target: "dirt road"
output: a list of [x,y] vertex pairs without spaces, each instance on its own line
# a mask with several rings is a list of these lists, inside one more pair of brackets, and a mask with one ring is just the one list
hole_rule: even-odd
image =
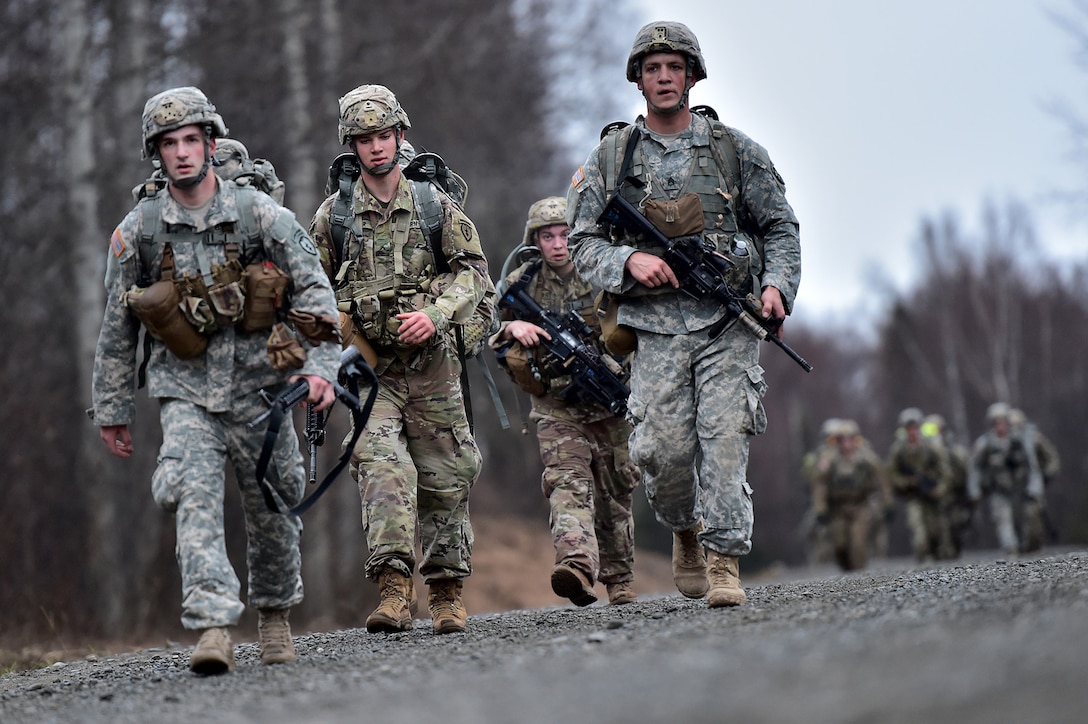
[[418,621],[414,630],[390,636],[350,630],[296,637],[299,662],[275,667],[259,667],[253,643],[238,646],[239,670],[229,677],[201,678],[187,672],[187,648],[148,650],[116,657],[79,661],[0,677],[0,722],[436,722],[447,724],[462,722],[852,722],[1082,722],[1088,720],[1088,551],[1064,550],[1016,560],[985,557],[939,566],[890,565],[856,574],[797,579],[749,586],[749,604],[733,610],[712,610],[677,595],[645,596],[630,606],[558,607],[473,616],[466,634],[432,636],[428,621]]

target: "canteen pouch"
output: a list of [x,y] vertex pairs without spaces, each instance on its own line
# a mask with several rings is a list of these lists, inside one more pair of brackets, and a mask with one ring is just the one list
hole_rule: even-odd
[[242,332],[252,332],[271,328],[276,322],[278,310],[282,307],[283,299],[289,284],[288,276],[274,264],[268,261],[247,265],[243,273],[243,280],[245,287],[244,313],[241,324]]
[[548,386],[537,364],[532,350],[527,349],[514,338],[501,343],[495,350],[497,362],[520,388],[532,396],[544,396],[547,392]]
[[275,370],[282,372],[303,367],[306,360],[306,354],[298,340],[285,323],[279,322],[273,326],[267,344],[267,352],[270,364]]
[[163,342],[166,347],[181,360],[190,359],[203,353],[207,346],[208,340],[194,328],[185,317],[180,309],[181,297],[174,283],[169,280],[160,280],[147,287],[134,287],[125,293],[123,302],[141,322],[152,337]]
[[619,357],[625,357],[635,351],[637,347],[637,333],[633,328],[617,323],[619,303],[618,296],[602,291],[597,296],[594,303],[595,311],[601,327],[601,340],[609,352]]
[[367,364],[372,368],[377,367],[377,354],[373,347],[363,334],[356,329],[350,315],[340,311],[340,326],[343,348],[354,345],[359,350]]
[[658,201],[653,199],[646,201],[642,210],[647,220],[667,238],[671,239],[686,236],[699,235],[704,231],[705,225],[701,199],[696,193],[690,192],[675,200]]

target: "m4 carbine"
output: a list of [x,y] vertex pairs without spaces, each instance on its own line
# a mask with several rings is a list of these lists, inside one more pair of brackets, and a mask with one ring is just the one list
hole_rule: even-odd
[[641,234],[666,249],[662,257],[676,275],[683,293],[695,299],[712,299],[726,306],[728,314],[713,325],[709,331],[710,338],[716,338],[734,319],[738,320],[759,339],[774,343],[808,373],[813,367],[776,334],[782,320],[766,320],[750,311],[759,306],[758,299],[745,299],[728,286],[727,273],[733,265],[727,258],[713,249],[706,248],[698,236],[685,236],[669,239],[654,226],[617,190],[610,198],[598,222],[622,230],[630,234]]
[[499,308],[510,309],[518,319],[536,324],[546,331],[550,338],[541,342],[553,359],[555,369],[560,373],[571,377],[571,383],[558,394],[560,399],[580,398],[595,401],[617,416],[626,415],[629,389],[622,379],[622,367],[610,356],[601,354],[588,340],[592,338],[592,330],[575,311],[569,310],[563,316],[541,306],[526,290],[527,283],[515,283],[505,291],[499,302]]

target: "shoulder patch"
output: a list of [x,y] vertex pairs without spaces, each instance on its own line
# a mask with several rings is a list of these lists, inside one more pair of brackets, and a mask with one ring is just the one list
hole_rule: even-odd
[[110,248],[115,257],[120,257],[124,251],[126,247],[125,243],[120,232],[120,228],[118,226],[110,237]]
[[583,166],[579,166],[575,173],[573,174],[571,182],[573,187],[577,187],[585,178]]
[[460,226],[461,232],[464,237],[466,241],[471,242],[473,239],[473,228],[471,224],[466,221],[460,220]]
[[294,238],[295,241],[304,252],[315,257],[318,253],[315,243],[307,233],[300,227],[295,229]]

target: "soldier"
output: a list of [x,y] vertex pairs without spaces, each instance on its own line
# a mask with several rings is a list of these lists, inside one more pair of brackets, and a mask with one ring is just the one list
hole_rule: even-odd
[[[193,672],[212,675],[235,669],[230,631],[245,607],[239,599],[240,582],[227,556],[223,526],[224,466],[229,458],[240,486],[246,521],[249,605],[258,608],[261,663],[291,662],[295,657],[288,621],[288,610],[303,599],[299,543],[302,521],[268,510],[257,484],[256,469],[265,433],[246,424],[267,408],[258,391],[303,378],[310,384],[307,400],[321,409],[332,403],[339,355],[339,330],[334,298],[313,243],[291,213],[264,194],[209,174],[217,140],[228,133],[222,118],[200,89],[184,86],[159,93],[146,101],[142,126],[143,154],[158,161],[168,182],[163,189],[141,200],[112,233],[108,258],[107,303],[94,364],[92,416],[109,451],[123,459],[134,454],[128,426],[133,422],[139,323],[148,329],[147,382],[150,395],[159,399],[163,441],[151,487],[156,504],[176,515],[178,560],[182,579],[184,628],[203,631],[189,661]],[[302,498],[306,477],[296,435],[289,425],[277,438],[267,478],[282,499],[292,504]],[[281,294],[284,301],[280,308],[264,302]]]
[[[470,489],[480,473],[481,458],[467,419],[453,326],[467,321],[481,301],[495,293],[476,228],[450,197],[431,185],[421,191],[403,175],[398,162],[410,120],[388,87],[362,84],[339,100],[339,139],[354,154],[361,169],[352,191],[352,207],[343,249],[334,241],[331,214],[338,195],[329,196],[314,215],[311,231],[335,286],[339,306],[353,325],[353,338],[369,352],[381,386],[365,431],[354,448],[351,469],[359,484],[369,554],[364,574],[379,585],[380,603],[366,621],[368,631],[392,632],[411,629],[412,576],[416,565],[415,545],[417,525],[423,553],[418,569],[429,588],[428,599],[435,634],[464,631],[468,617],[462,598],[463,582],[471,573],[472,534],[468,509]],[[437,193],[441,204],[441,241],[429,240],[423,232],[419,193]]]
[[801,470],[804,481],[807,486],[806,493],[809,499],[809,506],[805,513],[802,523],[802,529],[808,548],[808,559],[810,564],[822,564],[830,562],[833,558],[827,535],[826,526],[818,523],[813,503],[813,495],[816,483],[815,478],[824,458],[832,454],[836,450],[842,420],[835,418],[827,418],[820,426],[820,442],[802,457]]
[[580,275],[612,295],[619,295],[618,322],[636,334],[638,350],[633,362],[628,416],[634,428],[630,443],[631,460],[640,468],[648,499],[658,519],[673,531],[673,576],[680,593],[696,599],[706,595],[708,607],[736,606],[747,600],[739,578],[739,557],[751,552],[752,489],[746,478],[750,436],[766,430],[766,414],[761,401],[766,391],[757,340],[743,324],[731,324],[712,338],[707,331],[729,313],[716,301],[691,298],[680,292],[677,275],[647,238],[625,234],[614,238],[600,219],[611,192],[618,191],[668,238],[698,235],[704,244],[734,260],[729,282],[742,298],[751,293],[764,319],[778,323],[790,312],[800,279],[800,246],[797,220],[785,197],[784,184],[764,149],[745,135],[689,108],[689,90],[708,74],[698,41],[689,28],[677,22],[652,22],[638,31],[626,67],[627,80],[636,84],[646,100],[646,115],[631,126],[609,132],[574,175],[567,197],[574,263]]
[[[1041,549],[1047,531],[1046,492],[1060,473],[1060,460],[1057,450],[1051,441],[1017,408],[1012,408],[1009,413],[1010,426],[1013,434],[1023,440],[1023,446],[1026,451],[1033,451],[1043,483],[1043,492],[1035,498],[1025,495],[1023,500],[1022,519],[1024,534],[1024,552],[1033,552]],[[1022,473],[1017,480],[1018,489],[1026,490],[1027,479]],[[1020,467],[1023,473],[1027,472],[1027,467]]]
[[972,449],[968,481],[968,496],[977,503],[984,496],[988,497],[991,516],[1001,549],[1008,555],[1019,554],[1020,539],[1017,533],[1015,507],[1018,498],[1017,481],[1023,480],[1025,496],[1037,500],[1043,497],[1043,482],[1034,451],[1027,446],[1023,438],[1013,434],[1010,422],[1011,407],[1003,402],[995,402],[988,407],[985,417],[990,429],[977,439]]
[[948,462],[948,476],[942,488],[943,496],[940,505],[940,515],[942,530],[942,541],[939,551],[941,558],[950,559],[959,557],[963,549],[964,538],[971,525],[974,507],[967,493],[967,480],[969,461],[969,454],[965,446],[958,442],[941,414],[930,414],[924,418],[921,430],[924,437],[943,448]]
[[904,500],[914,555],[920,561],[934,560],[939,557],[942,535],[940,504],[944,496],[944,485],[949,475],[947,458],[942,449],[920,433],[924,414],[917,408],[906,408],[899,414],[898,423],[901,430],[890,448],[887,462],[889,479],[893,490],[898,497]]
[[[626,604],[637,598],[633,588],[634,528],[631,497],[640,475],[628,456],[629,424],[592,399],[568,398],[563,392],[571,382],[569,375],[550,379],[541,342],[549,333],[534,323],[517,319],[504,309],[502,327],[491,339],[491,347],[498,349],[516,342],[541,362],[536,367],[544,373],[536,385],[531,385],[532,413],[543,463],[542,489],[549,502],[555,561],[551,574],[552,591],[582,607],[597,600],[592,584],[598,580],[604,583],[610,604]],[[510,288],[529,277],[526,292],[543,307],[563,315],[570,309],[578,313],[599,339],[600,325],[593,308],[594,288],[575,274],[567,245],[566,202],[561,196],[539,200],[530,207],[522,245],[538,248],[540,257],[523,264],[506,277],[504,288]],[[601,355],[609,354],[598,344]]]
[[845,571],[861,569],[867,565],[874,512],[873,499],[878,498],[877,504],[881,510],[891,510],[892,496],[882,471],[882,463],[868,446],[863,445],[860,430],[852,419],[839,422],[836,446],[830,454],[823,455],[817,463],[813,481],[813,507],[818,525],[825,527],[836,562]]

